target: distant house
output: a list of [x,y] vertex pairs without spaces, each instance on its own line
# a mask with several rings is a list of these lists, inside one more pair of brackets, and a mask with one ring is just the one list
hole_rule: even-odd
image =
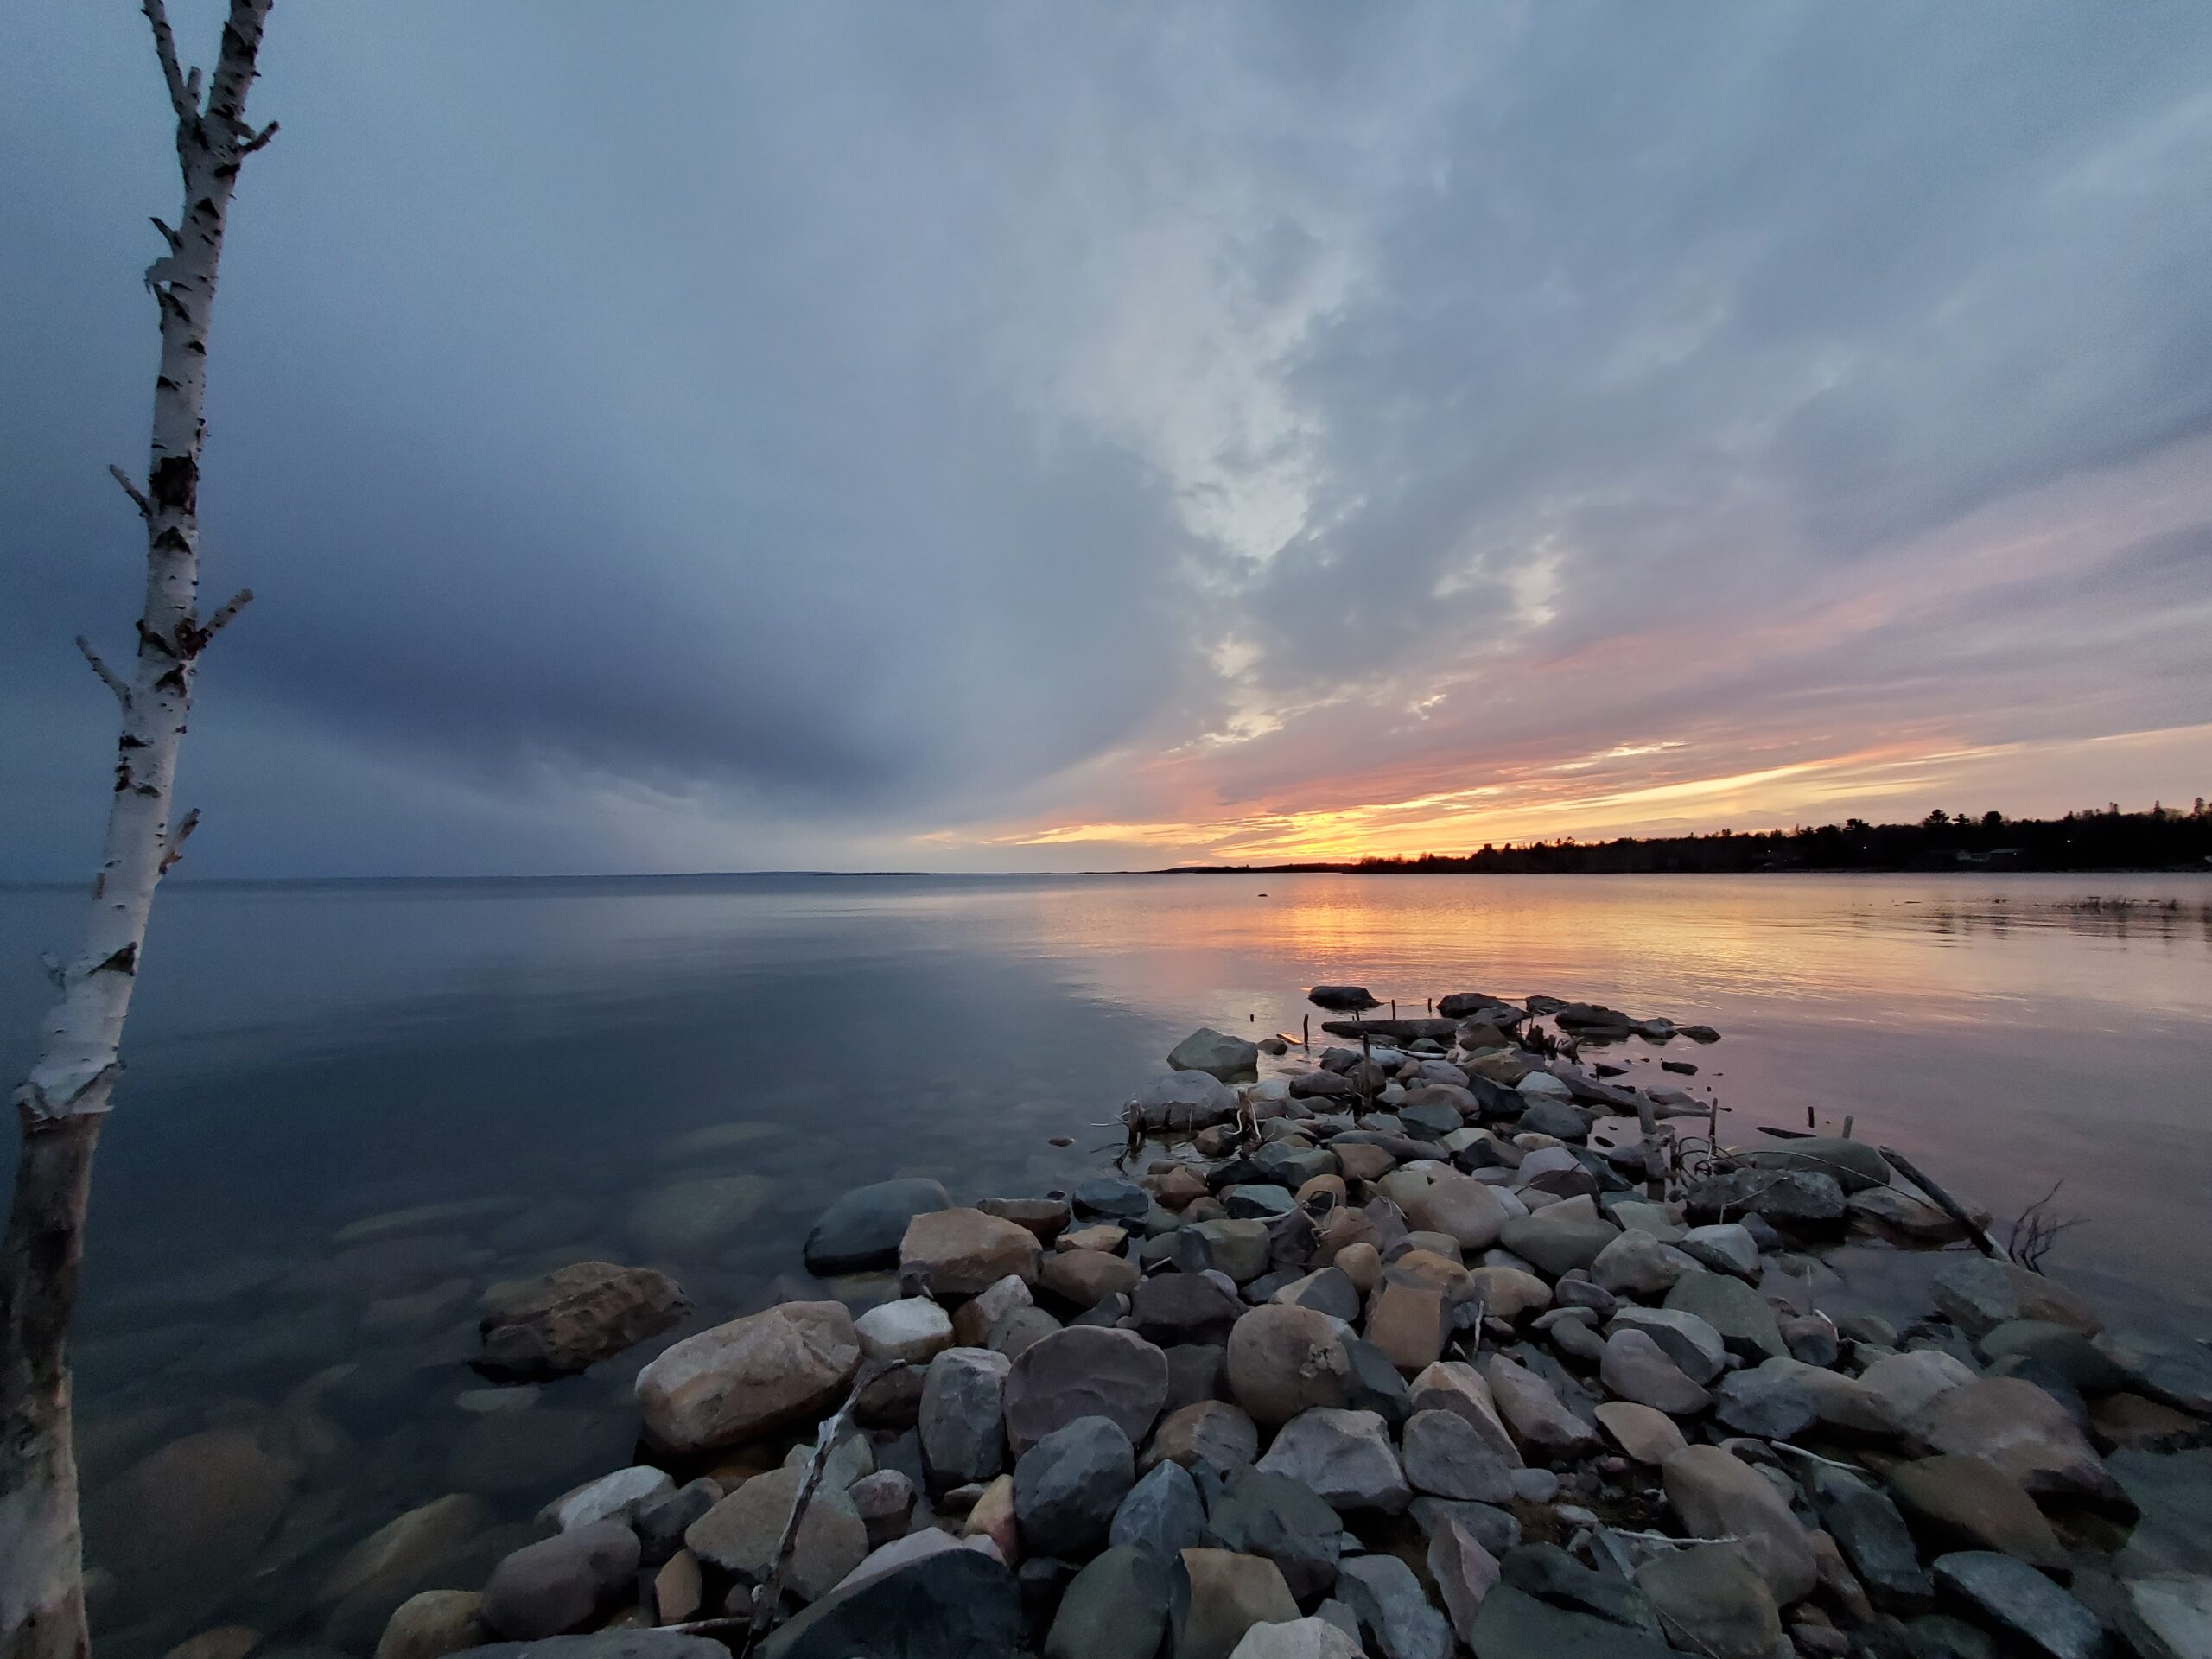
[[2024,868],[2028,861],[2028,849],[2018,847],[1996,849],[1980,852],[1960,851],[1954,855],[1959,864],[1978,868]]

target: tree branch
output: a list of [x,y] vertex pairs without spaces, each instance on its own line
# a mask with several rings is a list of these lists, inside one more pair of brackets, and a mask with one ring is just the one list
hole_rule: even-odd
[[130,688],[110,670],[84,635],[78,635],[74,642],[93,671],[116,696],[121,705],[127,709],[131,702]]
[[188,123],[198,118],[196,85],[188,83],[177,55],[173,34],[167,17],[163,0],[143,0],[142,10],[149,21],[175,113],[181,123]]
[[190,810],[165,838],[163,852],[158,868],[159,873],[164,874],[181,859],[185,843],[200,823],[200,815],[197,807]]
[[239,152],[241,158],[256,153],[264,147],[280,130],[280,123],[273,120],[258,133],[251,135],[241,147]]
[[217,611],[201,632],[202,647],[238,614],[255,598],[251,588],[241,589]]
[[151,519],[152,509],[147,496],[136,485],[125,471],[119,465],[111,464],[109,470],[111,475],[132,502],[143,518]]

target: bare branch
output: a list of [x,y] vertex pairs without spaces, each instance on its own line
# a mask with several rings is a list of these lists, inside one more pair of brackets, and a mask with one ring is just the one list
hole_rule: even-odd
[[198,118],[196,71],[192,72],[194,79],[188,83],[180,64],[172,32],[162,0],[143,0],[142,9],[149,21],[175,113],[181,123],[188,123]]
[[197,807],[188,810],[165,838],[163,853],[159,864],[159,872],[164,874],[181,858],[185,843],[200,823],[200,815]]
[[126,472],[119,465],[111,464],[109,472],[132,502],[143,518],[151,518],[152,514],[151,505],[145,493],[137,487]]
[[252,155],[264,147],[280,130],[280,123],[273,120],[257,134],[252,134],[241,147],[239,153],[241,157]]
[[218,610],[202,631],[201,642],[203,646],[238,614],[255,598],[251,588],[242,588]]
[[130,704],[131,694],[130,687],[109,669],[85,636],[78,635],[74,642],[94,671],[126,709]]
[[180,234],[157,216],[149,216],[149,220],[163,238],[172,252],[179,251],[182,246]]

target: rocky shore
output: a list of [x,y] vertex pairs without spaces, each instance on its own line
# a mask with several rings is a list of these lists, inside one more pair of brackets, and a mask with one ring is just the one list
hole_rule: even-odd
[[[352,1550],[334,1573],[334,1601],[367,1608],[436,1559],[479,1562],[475,1577],[409,1595],[385,1623],[377,1659],[436,1659],[464,1650],[556,1659],[1045,1656],[1045,1659],[2201,1659],[2212,1650],[2212,1563],[2144,1572],[2125,1552],[2138,1505],[2109,1460],[2177,1452],[2212,1440],[2212,1359],[2201,1344],[2153,1354],[2114,1340],[2085,1299],[2009,1256],[1978,1216],[1847,1136],[1729,1137],[1713,1105],[1675,1087],[1626,1088],[1616,1045],[1671,1046],[1673,1076],[1719,1033],[1580,1002],[1454,993],[1419,1017],[1376,1019],[1360,987],[1315,987],[1332,1047],[1196,1031],[1123,1109],[1124,1156],[1066,1192],[957,1198],[934,1179],[898,1179],[849,1191],[819,1217],[804,1254],[836,1297],[790,1300],[675,1340],[636,1372],[637,1461],[546,1501],[536,1538],[482,1567],[465,1498],[410,1511]],[[483,1319],[477,1364],[493,1387],[577,1373],[675,1327],[693,1311],[683,1287],[653,1269],[582,1262],[502,1292]],[[1899,1319],[1823,1303],[1816,1263],[1847,1241],[1895,1251],[1916,1305]],[[219,1630],[185,1643],[178,1659],[233,1659]]]

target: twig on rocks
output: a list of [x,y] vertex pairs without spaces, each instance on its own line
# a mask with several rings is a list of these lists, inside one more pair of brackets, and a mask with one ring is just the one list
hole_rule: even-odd
[[1877,1148],[1884,1160],[1921,1189],[1956,1224],[1961,1226],[1981,1254],[1999,1261],[2012,1262],[2011,1254],[1983,1229],[1951,1194],[1901,1154],[1885,1146]]
[[2081,1224],[2085,1218],[2055,1215],[2046,1210],[2064,1184],[2063,1176],[2040,1198],[2026,1207],[2010,1226],[2008,1241],[2012,1256],[2020,1265],[2040,1274],[2043,1262],[2062,1233]]

